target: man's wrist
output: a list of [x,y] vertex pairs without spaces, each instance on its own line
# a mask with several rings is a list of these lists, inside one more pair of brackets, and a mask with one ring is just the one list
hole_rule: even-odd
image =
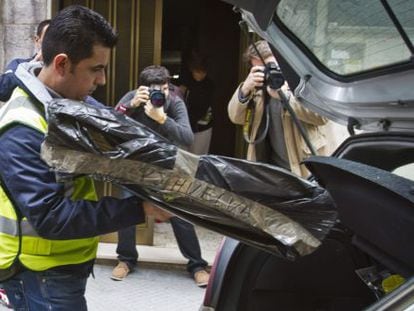
[[160,125],[161,123],[161,125],[165,123],[167,119],[167,114],[164,113],[161,117],[156,120]]
[[240,103],[247,103],[249,99],[249,93],[246,97],[243,93],[242,88],[242,84],[239,89],[238,95],[238,99]]

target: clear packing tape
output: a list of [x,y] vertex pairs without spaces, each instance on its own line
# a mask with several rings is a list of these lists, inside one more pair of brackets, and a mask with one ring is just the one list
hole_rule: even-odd
[[103,180],[121,185],[143,199],[148,200],[189,221],[269,252],[292,260],[315,250],[335,223],[337,215],[333,202],[326,190],[307,180],[296,176],[279,167],[232,158],[212,155],[198,156],[180,149],[150,129],[126,116],[109,109],[99,109],[80,102],[63,99],[57,99],[48,105],[48,132],[41,150],[42,158],[61,176],[68,178],[79,175],[88,175],[98,180]]

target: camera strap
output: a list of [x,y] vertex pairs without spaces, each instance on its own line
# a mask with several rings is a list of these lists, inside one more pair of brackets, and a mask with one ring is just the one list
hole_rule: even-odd
[[[267,134],[269,127],[269,108],[267,103],[268,99],[265,91],[264,96],[263,118],[262,119],[264,123],[264,127],[261,133],[257,133],[255,139],[250,139],[254,121],[256,110],[256,104],[253,98],[249,100],[245,116],[245,121],[243,127],[243,132],[244,140],[249,144],[257,144],[263,141]],[[261,123],[259,125],[257,131],[259,132]]]
[[291,116],[293,121],[298,129],[306,144],[310,151],[311,151],[312,155],[317,155],[316,151],[310,140],[307,132],[303,125],[297,117],[295,112],[291,106],[290,107],[289,101],[285,94],[284,93],[280,88],[278,91],[279,98],[285,110],[287,110]]

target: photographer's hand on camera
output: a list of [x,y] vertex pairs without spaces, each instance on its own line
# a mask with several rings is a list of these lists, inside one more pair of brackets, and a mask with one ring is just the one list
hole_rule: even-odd
[[253,66],[250,71],[249,74],[243,83],[243,84],[240,89],[243,97],[248,97],[256,88],[260,88],[263,86],[264,82],[264,66]]
[[164,124],[165,123],[167,119],[167,115],[164,111],[164,108],[162,107],[154,107],[150,101],[148,100],[145,105],[144,107],[145,111],[145,113],[147,116],[155,121],[160,124]]
[[149,99],[149,88],[146,86],[140,86],[137,90],[134,97],[129,104],[130,108],[136,108],[143,104],[145,104]]

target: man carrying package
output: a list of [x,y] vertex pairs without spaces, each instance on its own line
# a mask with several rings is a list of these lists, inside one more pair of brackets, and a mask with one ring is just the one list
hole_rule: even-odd
[[111,49],[116,43],[117,37],[109,23],[100,15],[82,6],[71,6],[60,12],[51,22],[42,44],[43,65],[30,63],[21,64],[16,71],[19,84],[9,101],[0,110],[0,221],[0,281],[7,293],[13,308],[21,310],[86,310],[85,289],[87,279],[92,270],[100,234],[116,231],[121,228],[144,222],[146,213],[161,217],[159,210],[135,197],[121,200],[109,197],[98,200],[92,179],[83,177],[74,179],[70,182],[61,183],[40,156],[40,147],[48,127],[46,112],[47,105],[52,99],[63,98],[81,101],[95,90],[97,86],[106,84],[105,69],[108,63]]

